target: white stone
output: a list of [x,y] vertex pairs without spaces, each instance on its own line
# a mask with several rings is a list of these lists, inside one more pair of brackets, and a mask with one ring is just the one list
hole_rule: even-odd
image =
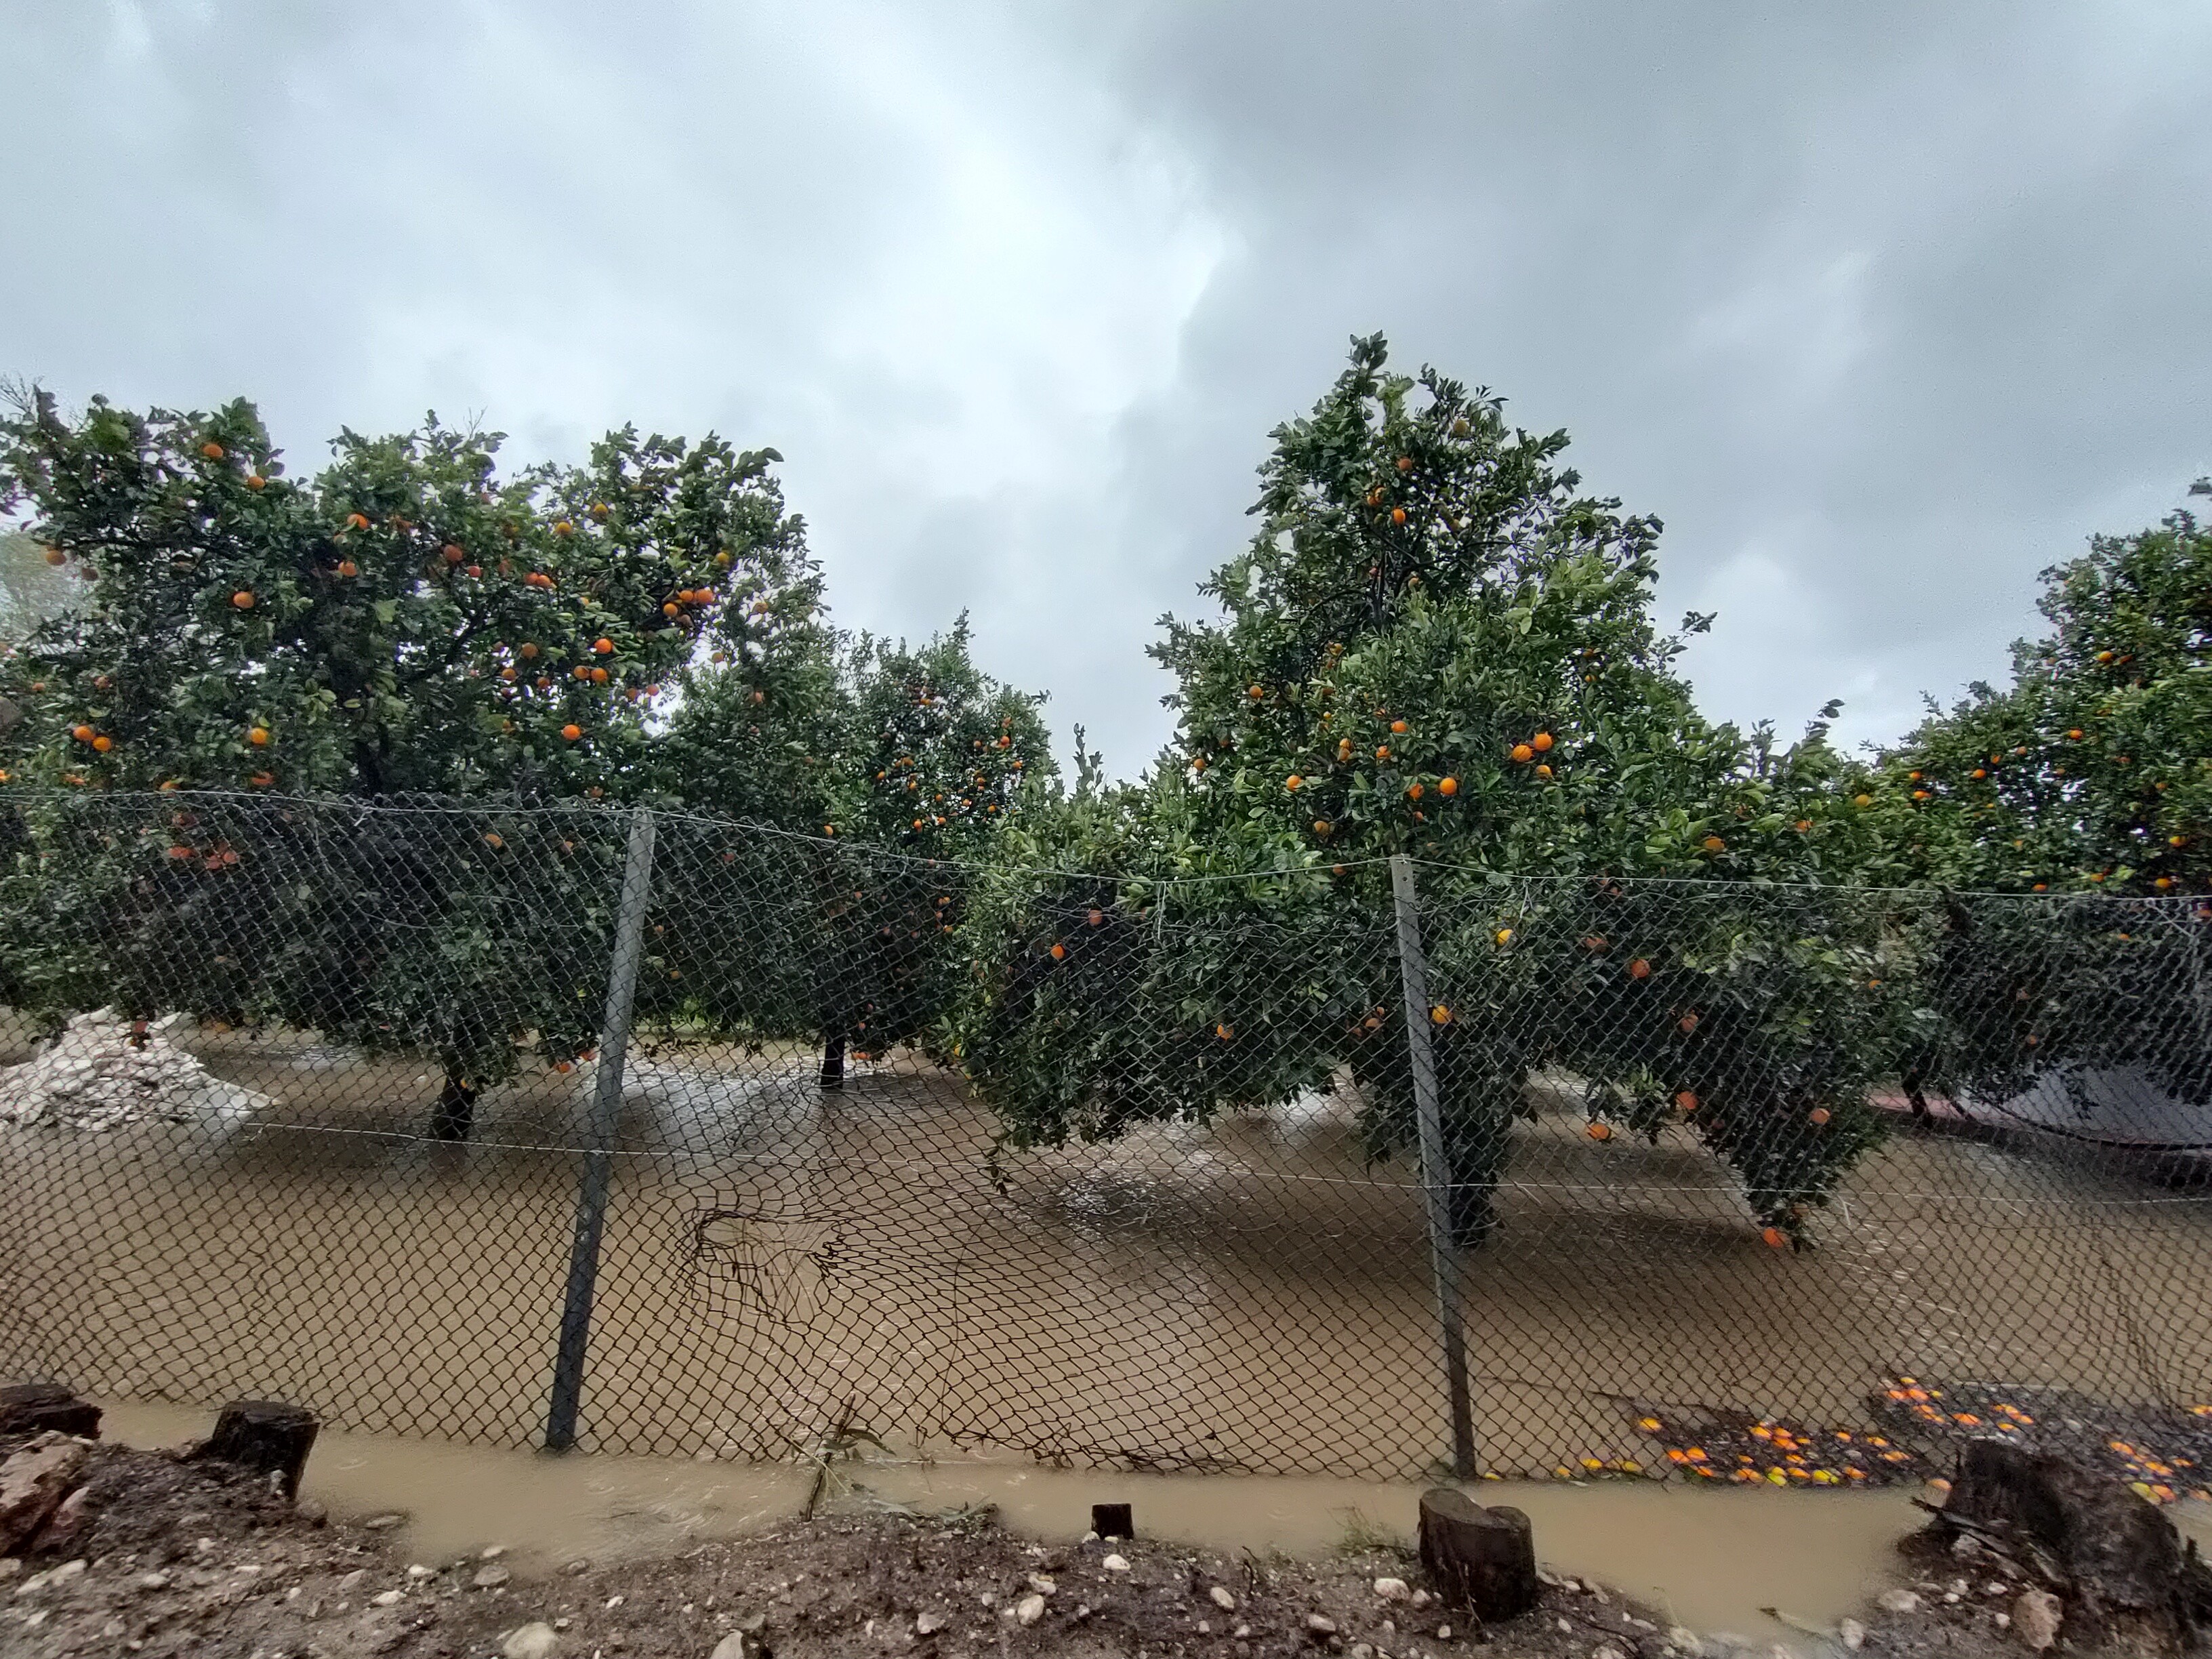
[[1449,1640],[1452,1635],[1452,1628],[1448,1623],[1437,1626],[1436,1634],[1438,1640]]
[[337,1588],[341,1591],[349,1590],[358,1586],[367,1577],[367,1569],[355,1569],[347,1572],[337,1580]]
[[1034,1625],[1042,1617],[1046,1606],[1046,1597],[1042,1594],[1033,1592],[1019,1599],[1014,1608],[1016,1619],[1024,1626]]
[[1308,1613],[1304,1622],[1305,1629],[1316,1634],[1328,1635],[1335,1633],[1338,1628],[1334,1621],[1318,1613]]
[[1372,1589],[1376,1596],[1387,1601],[1405,1601],[1410,1598],[1411,1588],[1404,1579],[1393,1577],[1382,1577],[1373,1580]]
[[1364,1643],[1359,1643],[1352,1645],[1350,1650],[1350,1659],[1373,1659],[1375,1650],[1371,1644]]
[[1056,1591],[1056,1582],[1051,1576],[1039,1573],[1030,1575],[1027,1581],[1031,1590],[1040,1595],[1048,1596]]
[[1226,1611],[1233,1611],[1237,1605],[1237,1599],[1233,1593],[1222,1585],[1215,1584],[1209,1589],[1209,1597],[1215,1605]]
[[552,1627],[542,1621],[532,1621],[519,1627],[507,1636],[501,1648],[502,1659],[547,1659],[557,1650],[558,1639]]
[[477,1589],[489,1589],[506,1584],[513,1577],[507,1568],[498,1565],[488,1565],[477,1571],[471,1580],[472,1585]]
[[1686,1627],[1677,1625],[1668,1628],[1663,1643],[1667,1649],[1688,1659],[1702,1659],[1705,1645],[1696,1633]]
[[1891,1589],[1882,1592],[1877,1598],[1877,1604],[1883,1611],[1895,1614],[1906,1614],[1917,1611],[1921,1605],[1921,1599],[1914,1591],[1900,1589]]
[[1593,1650],[1590,1659],[1627,1659],[1626,1656],[1620,1648],[1611,1644],[1602,1644]]
[[112,1008],[102,1008],[72,1019],[62,1033],[30,1060],[5,1069],[5,1083],[0,1085],[0,1121],[100,1131],[144,1119],[187,1123],[228,1132],[273,1106],[271,1097],[216,1078],[173,1039],[181,1014],[149,1022],[143,1033]]
[[2063,1617],[2063,1605],[2054,1594],[2039,1589],[2025,1591],[2016,1601],[2012,1610],[2012,1623],[2021,1641],[2033,1650],[2041,1652],[2052,1647],[2057,1640]]
[[406,1569],[406,1575],[410,1580],[418,1582],[428,1579],[434,1576],[434,1570],[424,1564],[410,1564]]
[[732,1632],[721,1638],[712,1650],[709,1659],[746,1659],[747,1652],[746,1638],[742,1632]]
[[1120,1572],[1130,1571],[1130,1563],[1117,1553],[1104,1557],[1100,1565],[1105,1571]]
[[926,1635],[933,1633],[944,1626],[946,1620],[944,1613],[935,1609],[926,1609],[917,1614],[915,1620],[915,1629],[918,1633]]
[[137,1589],[147,1590],[157,1590],[167,1587],[170,1581],[170,1576],[167,1571],[152,1571],[140,1574],[135,1582]]
[[386,1607],[398,1604],[404,1600],[404,1591],[395,1589],[379,1593],[370,1598],[371,1604],[379,1607]]
[[1863,1647],[1867,1635],[1864,1625],[1855,1619],[1846,1617],[1840,1620],[1838,1627],[1839,1638],[1846,1650],[1856,1652]]
[[488,1561],[497,1559],[506,1553],[506,1547],[496,1544],[487,1547],[481,1551],[479,1559]]
[[1413,1593],[1410,1604],[1417,1608],[1428,1607],[1433,1598],[1425,1589],[1415,1589]]

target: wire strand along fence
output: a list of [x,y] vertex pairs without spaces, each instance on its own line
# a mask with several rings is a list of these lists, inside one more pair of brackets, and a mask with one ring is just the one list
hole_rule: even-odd
[[2100,1459],[2160,1496],[2198,1490],[2211,1463],[2212,921],[2203,902],[1978,897],[1735,884],[1524,879],[1407,863],[1192,880],[989,868],[810,840],[696,814],[181,796],[20,797],[0,818],[0,1000],[15,1012],[14,1063],[0,1077],[0,1371],[138,1398],[285,1397],[349,1428],[515,1444],[780,1460],[857,1426],[912,1450],[1012,1452],[1066,1465],[1417,1477],[1443,1471],[1862,1485],[1925,1477],[1962,1437],[1992,1431]]

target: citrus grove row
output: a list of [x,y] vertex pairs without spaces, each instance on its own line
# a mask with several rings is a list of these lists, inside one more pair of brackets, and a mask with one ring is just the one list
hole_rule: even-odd
[[[840,633],[767,451],[611,433],[581,465],[496,471],[498,436],[441,427],[374,441],[347,433],[320,473],[290,476],[252,408],[137,416],[98,401],[72,419],[41,394],[0,423],[0,506],[75,595],[8,645],[0,690],[19,718],[1,737],[6,1000],[44,1010],[114,1000],[240,1022],[282,1022],[441,1062],[435,1132],[465,1136],[484,1086],[589,1055],[621,854],[618,821],[526,811],[586,803],[670,808],[716,902],[657,884],[641,1015],[748,1042],[814,1042],[833,1085],[846,1057],[910,1044],[968,1079],[1019,1148],[1282,1102],[1350,1072],[1374,1158],[1410,1154],[1413,1113],[1385,857],[1419,859],[1455,1236],[1478,1245],[1534,1079],[1574,1079],[1594,1142],[1690,1133],[1733,1165],[1768,1243],[1789,1247],[1881,1126],[1875,1091],[2011,1091],[2054,1067],[2128,1063],[2184,1091],[2212,1079],[2203,1024],[2172,1016],[2212,892],[2212,538],[2186,512],[2045,573],[2048,636],[2018,647],[2014,671],[1879,755],[1846,756],[1818,722],[1792,744],[1705,718],[1652,612],[1659,523],[1582,491],[1562,434],[1511,428],[1498,400],[1437,374],[1395,374],[1373,337],[1309,415],[1276,428],[1248,545],[1202,584],[1214,616],[1167,622],[1152,653],[1175,679],[1176,740],[1140,778],[1111,785],[1078,738],[1073,783],[1054,769],[1040,703],[975,667],[964,625],[916,647]],[[465,803],[435,823],[371,814],[303,854],[304,801]]]

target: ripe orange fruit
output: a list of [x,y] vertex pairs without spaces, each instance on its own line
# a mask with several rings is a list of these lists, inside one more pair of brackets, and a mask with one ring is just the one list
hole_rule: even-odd
[[256,602],[255,595],[249,590],[241,589],[233,594],[231,601],[234,607],[242,611],[252,609]]
[[457,544],[448,543],[441,550],[445,561],[450,565],[459,565],[465,562],[466,555],[465,550]]
[[1583,937],[1581,942],[1585,949],[1594,953],[1603,952],[1607,947],[1607,941],[1603,936],[1591,935]]
[[561,731],[561,735],[567,740],[572,742],[578,740],[583,734],[580,726],[573,723],[564,725]]
[[518,678],[518,673],[515,668],[510,665],[501,669],[499,677],[504,681],[514,682]]
[[193,849],[187,846],[179,845],[172,845],[167,849],[167,856],[173,860],[188,860],[193,856]]
[[264,488],[266,481],[264,477],[257,473],[250,473],[245,481],[249,489],[258,491]]
[[1628,971],[1632,978],[1639,981],[1649,978],[1651,969],[1647,960],[1638,957],[1631,962]]
[[589,678],[593,684],[605,684],[609,678],[609,672],[603,666],[593,666],[589,671]]
[[1589,1138],[1595,1141],[1601,1143],[1610,1139],[1613,1131],[1609,1125],[1601,1121],[1594,1121],[1589,1124],[1586,1132]]
[[2115,653],[2110,650],[2103,650],[2096,653],[2095,660],[2101,664],[2109,664],[2113,660]]
[[572,534],[574,527],[571,520],[564,519],[556,521],[553,526],[554,532],[558,536],[566,537]]
[[1056,942],[1050,947],[1049,954],[1054,961],[1063,960],[1066,953],[1063,945]]
[[1809,831],[1813,826],[1812,821],[1808,819],[1801,819],[1796,821],[1794,827],[1798,832],[1802,833]]
[[1709,854],[1717,854],[1725,850],[1725,842],[1717,835],[1709,835],[1703,839],[1702,845]]
[[495,832],[487,832],[483,838],[485,843],[495,850],[503,847],[503,838]]
[[225,452],[221,444],[211,440],[201,445],[201,453],[209,460],[220,460],[223,459]]
[[1088,912],[1087,918],[1088,924],[1094,928],[1103,926],[1104,917],[1102,908],[1094,907]]
[[1854,804],[1860,807],[1870,806],[1873,803],[1873,798],[1868,793],[1858,793],[1854,798]]
[[2070,740],[2080,741],[2084,738],[2084,732],[2080,728],[2073,728],[2069,730],[2066,735]]
[[1982,768],[1977,768],[1972,770],[1969,776],[1975,781],[1981,781],[1985,780],[1988,775],[1986,769]]
[[1694,1113],[1698,1109],[1700,1103],[1698,1096],[1692,1090],[1684,1089],[1678,1091],[1674,1097],[1674,1105],[1686,1115]]
[[1553,769],[1547,764],[1539,764],[1534,769],[1535,775],[1541,779],[1549,780],[1553,775]]
[[92,746],[96,752],[105,753],[111,750],[113,745],[113,739],[105,733],[95,736],[92,740]]
[[1511,927],[1499,928],[1494,935],[1494,942],[1502,946],[1510,944],[1514,935]]
[[1779,1250],[1787,1248],[1789,1242],[1787,1236],[1781,1228],[1771,1225],[1762,1229],[1761,1239],[1769,1248]]
[[1828,1109],[1822,1107],[1816,1107],[1808,1113],[1808,1120],[1816,1127],[1826,1126],[1831,1120],[1832,1115]]
[[1389,759],[1391,751],[1387,744],[1378,746],[1375,752],[1376,759]]
[[48,565],[58,567],[65,563],[67,556],[59,548],[47,548],[44,555],[45,561]]
[[1390,515],[1392,523],[1395,526],[1403,526],[1407,520],[1407,511],[1401,507],[1393,507]]
[[[2170,890],[2173,884],[2172,878],[2161,876],[2155,878],[2153,884],[2158,890],[2162,891]],[[95,741],[95,749],[100,747],[106,741],[103,738]]]
[[1295,792],[1304,781],[1300,775],[1294,773],[1286,777],[1285,783],[1286,791]]
[[252,775],[249,781],[256,787],[267,787],[274,782],[273,774],[264,771]]
[[1234,1032],[1233,1027],[1224,1023],[1218,1023],[1214,1029],[1216,1036],[1219,1040],[1226,1042],[1233,1039]]
[[594,640],[592,648],[596,653],[603,655],[611,654],[614,649],[614,645],[611,639],[602,636]]
[[1540,753],[1548,751],[1554,746],[1554,738],[1547,732],[1539,732],[1531,740],[1531,745],[1535,751]]
[[579,665],[572,669],[572,678],[580,681],[588,679],[590,670],[586,665]]
[[2039,882],[2033,884],[2032,891],[2038,892],[2043,892],[2047,890],[2047,884]]
[[1914,790],[1911,793],[1911,799],[1917,800],[1925,800],[1930,798],[1929,792],[1923,790]]
[[1530,744],[1524,743],[1515,744],[1509,752],[1511,760],[1518,763],[1525,763],[1534,758],[1534,750]]
[[1325,836],[1330,833],[1332,826],[1328,820],[1315,820],[1312,826],[1314,833],[1317,836]]
[[268,727],[257,726],[250,729],[247,735],[249,743],[257,747],[265,747],[272,738]]
[[1455,795],[1459,787],[1455,777],[1447,775],[1439,781],[1437,786],[1438,793],[1448,799]]
[[88,724],[79,724],[72,728],[71,736],[78,742],[90,744],[95,735],[94,729]]
[[1439,1026],[1449,1024],[1454,1018],[1451,1009],[1446,1005],[1437,1004],[1431,1009],[1431,1018],[1433,1024]]
[[1263,698],[1265,694],[1263,687],[1256,684],[1248,687],[1248,696],[1255,701]]
[[371,527],[370,520],[363,514],[358,512],[352,512],[348,514],[345,521],[346,528],[366,531]]
[[1413,465],[1413,459],[1409,456],[1401,456],[1397,459],[1395,465],[1401,472],[1410,471]]
[[1395,734],[1403,734],[1408,730],[1407,724],[1403,719],[1392,720],[1389,730]]
[[1700,1017],[1693,1011],[1682,1016],[1677,1022],[1679,1029],[1685,1034],[1692,1033],[1697,1029]]

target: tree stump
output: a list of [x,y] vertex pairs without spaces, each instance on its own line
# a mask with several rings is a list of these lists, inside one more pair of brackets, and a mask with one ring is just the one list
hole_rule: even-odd
[[1486,1624],[1509,1620],[1534,1607],[1540,1595],[1530,1521],[1524,1512],[1509,1506],[1483,1507],[1457,1490],[1439,1487],[1423,1495],[1419,1512],[1419,1553],[1422,1563],[1447,1606],[1471,1608]]
[[288,1499],[296,1498],[299,1483],[319,1425],[315,1415],[305,1409],[281,1402],[240,1400],[225,1406],[219,1414],[213,1435],[191,1452],[192,1459],[221,1461],[259,1474],[277,1475],[280,1490]]
[[33,1382],[0,1387],[0,1435],[33,1434],[50,1431],[90,1438],[98,1437],[101,1408],[77,1398],[70,1390],[55,1382]]
[[2212,1572],[2158,1507],[2118,1482],[2054,1455],[2033,1454],[2012,1445],[1984,1438],[1964,1448],[1950,1492],[1929,1529],[1944,1544],[1963,1532],[2010,1559],[2065,1600],[2064,1636],[2081,1646],[2139,1656],[2173,1656],[2192,1645],[2197,1630],[2212,1616]]

